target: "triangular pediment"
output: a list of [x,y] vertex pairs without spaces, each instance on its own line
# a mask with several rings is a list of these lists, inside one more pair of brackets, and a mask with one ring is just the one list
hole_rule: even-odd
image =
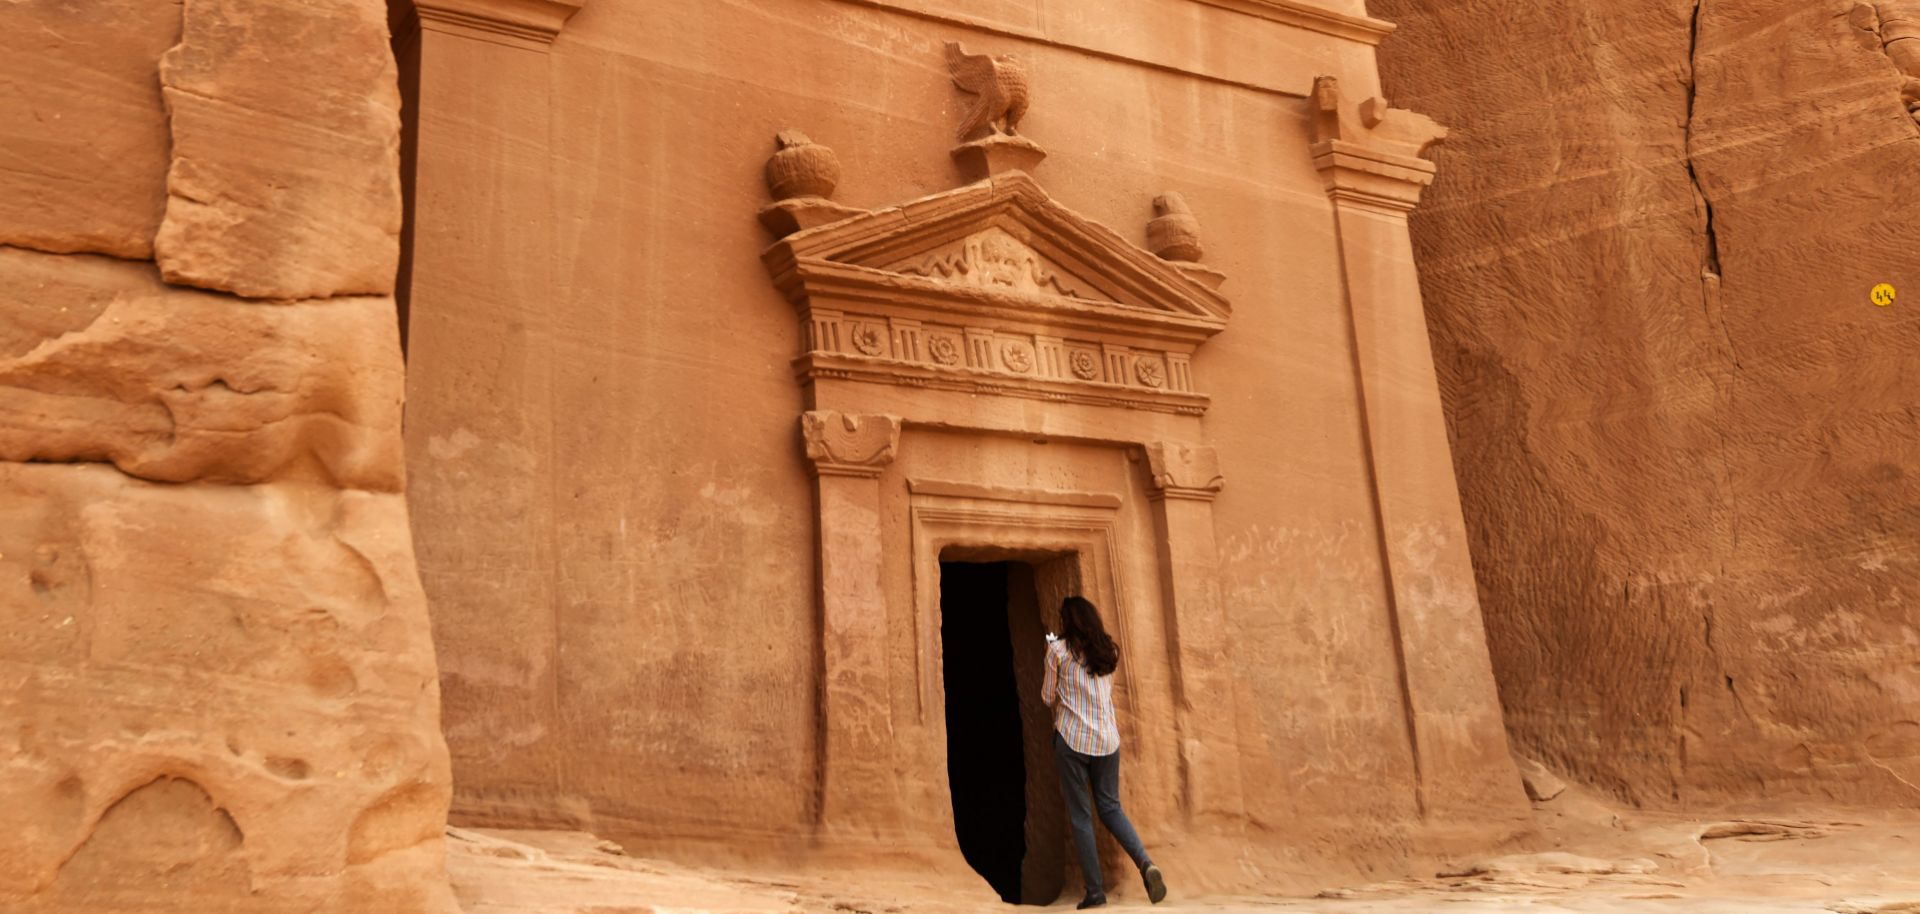
[[1015,173],[893,207],[865,213],[789,235],[768,252],[770,267],[781,262],[800,272],[869,272],[905,289],[964,299],[981,298],[1002,302],[1025,301],[1038,308],[1065,307],[1168,317],[1222,328],[1231,310],[1225,298],[1187,269],[1157,257],[1104,226],[1075,213],[1050,198],[1027,175]]

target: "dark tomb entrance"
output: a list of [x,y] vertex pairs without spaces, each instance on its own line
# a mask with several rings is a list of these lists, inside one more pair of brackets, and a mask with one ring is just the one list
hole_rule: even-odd
[[1006,902],[1045,905],[1057,900],[1065,880],[1068,837],[1051,748],[1052,714],[1040,699],[1048,622],[1057,612],[1042,614],[1042,593],[1072,587],[1073,557],[1028,561],[961,560],[943,552],[941,564],[941,628],[948,773],[956,835],[964,858]]

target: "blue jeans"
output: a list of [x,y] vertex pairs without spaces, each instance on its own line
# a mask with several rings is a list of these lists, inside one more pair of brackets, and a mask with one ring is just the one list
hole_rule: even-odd
[[[1119,771],[1119,752],[1103,756],[1088,756],[1071,749],[1056,731],[1053,736],[1055,759],[1081,869],[1089,896],[1105,896],[1096,850],[1092,822],[1092,809],[1097,808],[1101,820],[1137,866],[1143,869],[1151,862],[1136,832],[1123,810],[1118,795]],[[1092,808],[1089,802],[1089,786],[1092,794]]]

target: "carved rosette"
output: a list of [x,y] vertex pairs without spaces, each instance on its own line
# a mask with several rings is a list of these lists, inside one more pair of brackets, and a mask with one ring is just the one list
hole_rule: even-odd
[[828,476],[878,477],[895,456],[902,422],[897,417],[877,414],[859,415],[822,410],[803,412],[801,425],[806,454],[812,464],[815,475]]
[[885,330],[877,324],[867,323],[858,325],[853,331],[852,340],[856,349],[865,355],[878,356],[884,354],[887,348],[887,335]]
[[1162,442],[1146,445],[1145,450],[1153,499],[1179,498],[1212,501],[1225,484],[1215,448],[1208,446]]
[[945,366],[955,366],[961,361],[961,350],[960,343],[954,337],[942,335],[931,337],[928,342],[928,352],[935,363]]
[[1135,369],[1135,374],[1140,383],[1146,387],[1158,389],[1166,386],[1167,380],[1165,371],[1161,362],[1156,359],[1141,359],[1136,362]]
[[1029,373],[1033,367],[1033,355],[1032,350],[1027,344],[1019,342],[1008,342],[1001,347],[1001,359],[1009,370],[1019,373]]
[[1097,379],[1100,371],[1099,358],[1094,352],[1082,349],[1072,351],[1069,357],[1070,368],[1075,377],[1089,381]]

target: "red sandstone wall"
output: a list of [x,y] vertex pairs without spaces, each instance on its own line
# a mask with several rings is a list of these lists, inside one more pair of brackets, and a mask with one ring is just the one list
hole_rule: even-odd
[[397,155],[398,99],[382,4],[362,1],[190,0],[184,3],[23,1],[0,11],[0,335],[0,810],[0,910],[30,912],[452,912],[440,846],[450,785],[430,635],[410,540],[399,427],[402,384],[392,288],[400,216]]
[[[1509,727],[1520,749],[1635,802],[1691,805],[1781,799],[1910,804],[1920,767],[1920,661],[1913,600],[1920,589],[1920,491],[1911,475],[1920,451],[1920,376],[1911,368],[1920,326],[1911,316],[1920,280],[1912,254],[1920,240],[1920,130],[1901,105],[1897,69],[1870,37],[1849,25],[1846,2],[1426,3],[1378,0],[1373,12],[1402,23],[1381,53],[1386,86],[1396,99],[1454,127],[1414,232],[1488,631]],[[1907,297],[1889,309],[1870,304],[1867,291],[1886,281]]]
[[[801,397],[788,363],[799,350],[797,320],[758,262],[769,239],[753,219],[767,199],[761,171],[779,129],[798,127],[839,153],[841,203],[879,207],[958,185],[948,153],[962,105],[946,74],[941,41],[1022,57],[1032,73],[1036,101],[1021,129],[1053,153],[1036,175],[1057,199],[1141,242],[1153,195],[1178,189],[1202,221],[1211,265],[1228,273],[1234,321],[1194,362],[1200,387],[1216,397],[1206,423],[1229,479],[1216,513],[1238,683],[1246,819],[1234,826],[1299,856],[1404,853],[1417,819],[1406,729],[1361,438],[1348,326],[1327,199],[1309,159],[1305,95],[1315,75],[1338,72],[1356,98],[1371,94],[1371,51],[1196,3],[1120,4],[1098,13],[1066,5],[912,4],[917,13],[825,0],[596,5],[579,12],[545,56],[429,34],[423,47],[420,197],[410,334],[408,448],[423,572],[433,604],[462,822],[576,822],[658,849],[712,840],[740,847],[795,846],[806,837],[816,790],[818,622],[813,593],[813,505],[796,432]],[[1118,450],[1063,477],[1043,464],[1006,464],[1004,484],[1045,485],[1130,471]],[[1489,818],[1511,817],[1517,790],[1485,797]]]

